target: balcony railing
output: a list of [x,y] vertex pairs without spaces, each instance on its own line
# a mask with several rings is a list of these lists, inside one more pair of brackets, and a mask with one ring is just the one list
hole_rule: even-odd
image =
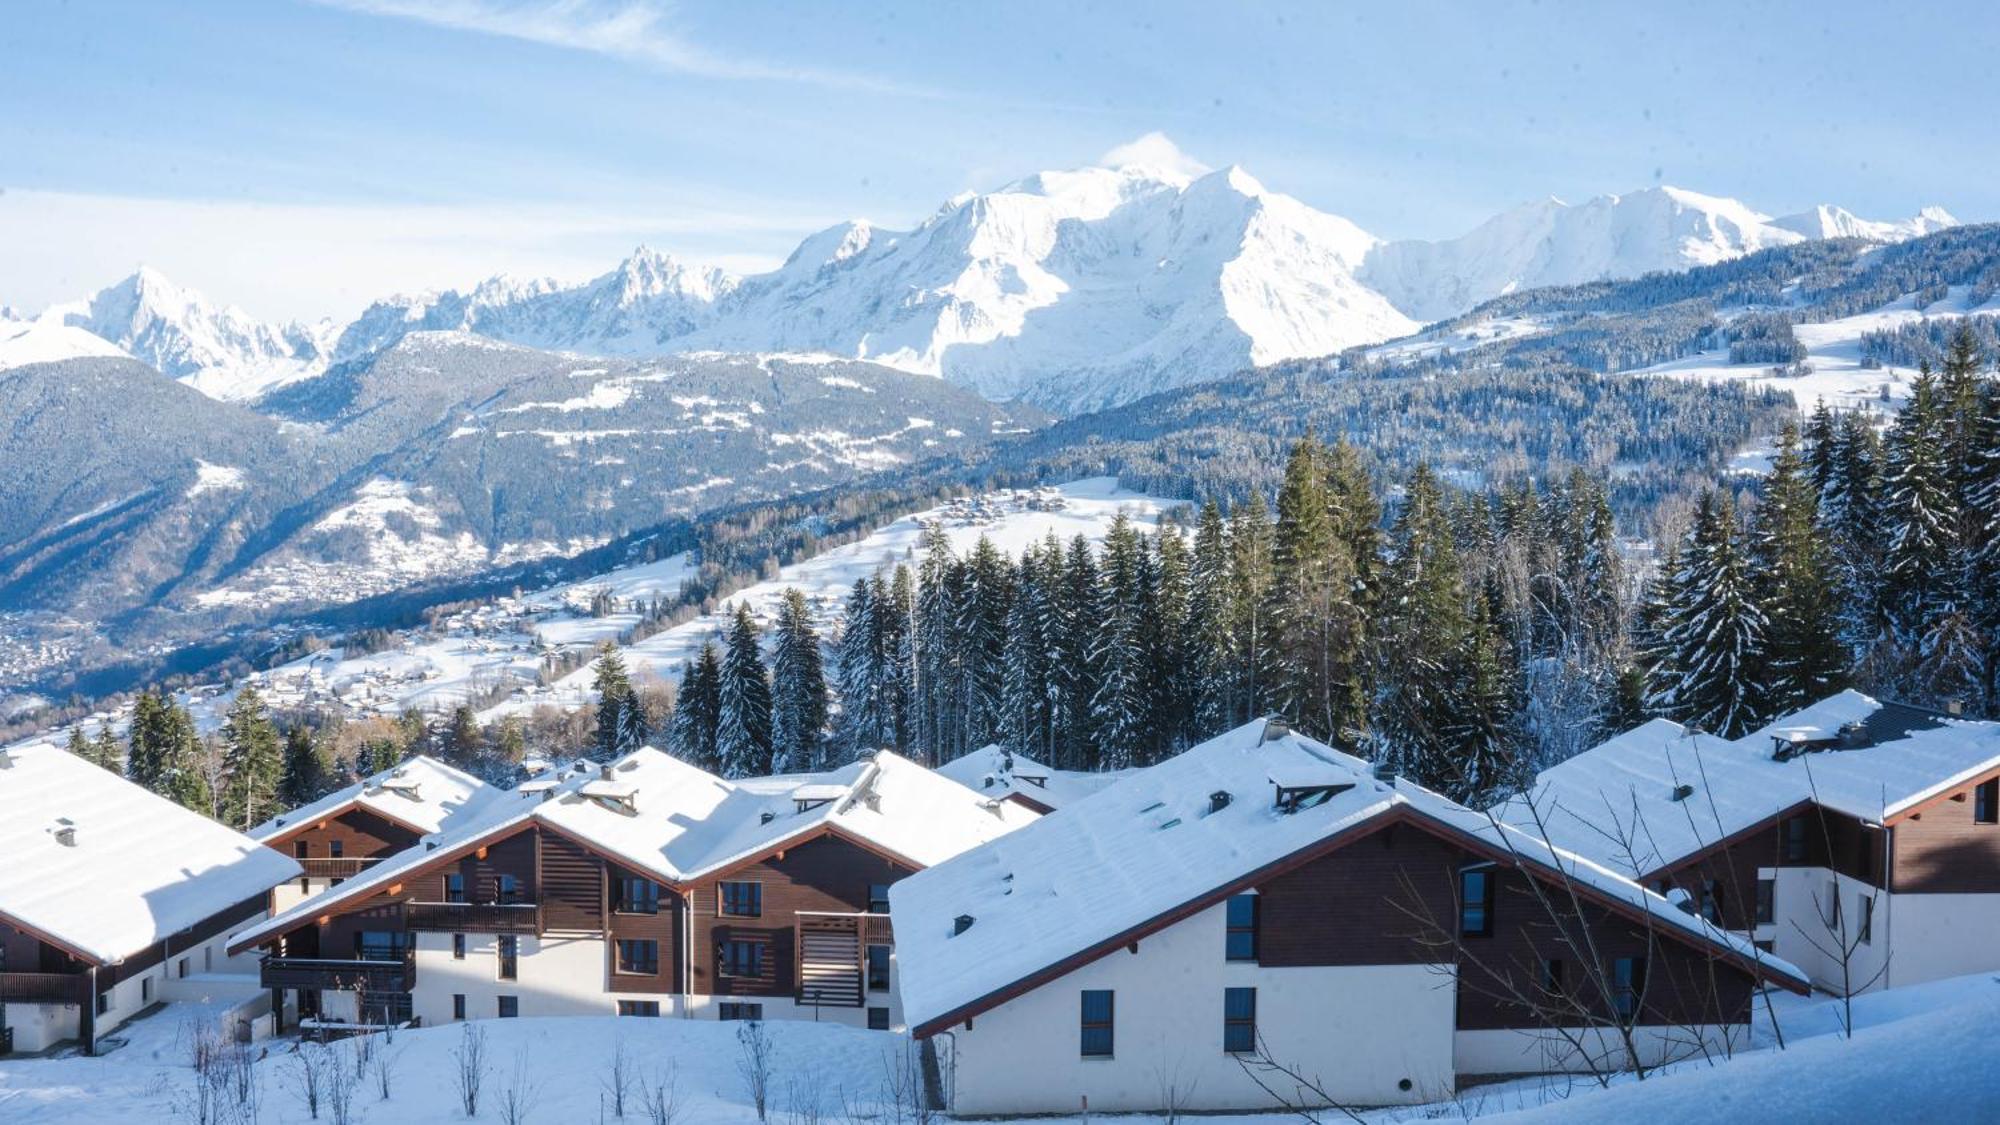
[[389,992],[407,992],[415,985],[415,966],[413,956],[396,960],[325,959],[272,956],[263,961],[260,975],[262,986],[267,988],[359,990]]
[[887,915],[862,913],[800,912],[795,916],[794,967],[797,1003],[819,1007],[861,1007],[868,998],[866,948],[869,944],[892,944],[890,921]]
[[81,973],[52,973],[0,972],[0,1003],[81,1005],[89,992],[89,977]]
[[539,933],[540,909],[536,903],[483,904],[433,902],[408,902],[402,909],[407,930],[418,932],[482,933],[526,935]]
[[341,879],[352,878],[362,874],[379,861],[380,857],[338,858],[317,857],[313,858],[301,858],[297,860],[307,877],[318,879]]

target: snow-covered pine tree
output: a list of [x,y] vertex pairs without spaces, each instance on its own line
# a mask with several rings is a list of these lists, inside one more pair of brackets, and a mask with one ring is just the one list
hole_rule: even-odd
[[606,761],[631,748],[622,745],[622,736],[627,730],[626,711],[638,709],[628,671],[615,646],[608,642],[599,646],[593,679],[593,689],[598,695],[595,742],[596,752]]
[[81,724],[71,727],[67,743],[67,750],[74,756],[82,760],[91,760],[91,746],[83,731]]
[[1155,560],[1151,617],[1154,642],[1154,707],[1159,728],[1155,741],[1156,757],[1176,754],[1198,741],[1194,736],[1194,708],[1198,693],[1198,677],[1194,669],[1191,628],[1192,560],[1179,528],[1163,525],[1155,537],[1152,556]]
[[1093,703],[1099,691],[1103,673],[1094,641],[1103,625],[1103,595],[1096,556],[1087,539],[1079,533],[1072,541],[1065,556],[1055,643],[1059,713],[1057,717],[1060,750],[1056,766],[1069,769],[1097,769],[1099,756]]
[[1886,541],[1882,575],[1887,650],[1871,663],[1891,689],[1906,697],[1932,703],[1967,698],[1977,682],[1978,646],[1972,636],[1967,592],[1963,588],[1958,487],[1952,467],[1953,417],[1936,376],[1925,368],[1913,383],[1910,397],[1884,442],[1885,475],[1882,526]]
[[1006,625],[1004,648],[1000,740],[1008,749],[1046,761],[1054,755],[1054,717],[1053,658],[1050,650],[1051,598],[1054,585],[1060,582],[1060,542],[1055,544],[1058,554],[1053,568],[1046,552],[1031,545],[1023,554]]
[[1090,707],[1095,732],[1093,769],[1122,769],[1144,762],[1151,723],[1146,679],[1150,671],[1141,616],[1144,541],[1122,511],[1116,516],[1104,539],[1102,580],[1090,650],[1092,663],[1101,672]]
[[1230,594],[1230,564],[1227,532],[1219,504],[1212,497],[1203,504],[1197,522],[1190,565],[1187,654],[1192,687],[1191,738],[1197,742],[1228,729],[1232,703],[1229,616]]
[[956,742],[955,754],[964,754],[999,739],[1005,664],[1006,633],[1015,577],[1011,563],[983,534],[964,563],[964,586],[958,600],[956,630],[962,681],[962,730]]
[[248,830],[277,811],[277,790],[284,763],[278,733],[255,686],[247,683],[239,690],[226,718],[223,730],[225,753],[223,765],[225,784],[221,805],[224,822],[241,830]]
[[888,661],[889,673],[883,683],[891,734],[890,747],[900,754],[908,754],[916,739],[916,659],[913,620],[916,602],[916,578],[909,566],[899,564],[886,585],[878,574],[873,581],[873,602],[880,619],[881,650]]
[[758,631],[746,604],[739,604],[730,628],[720,676],[720,701],[715,750],[724,777],[731,779],[770,774],[773,769],[772,706],[771,684],[759,646]]
[[775,766],[779,771],[815,768],[823,764],[821,750],[829,706],[820,640],[803,593],[795,588],[787,588],[780,603],[772,662],[772,732]]
[[880,634],[881,619],[874,605],[874,583],[868,578],[857,578],[843,607],[843,623],[835,658],[835,683],[841,703],[838,743],[850,757],[887,744],[888,718],[885,712],[884,682],[890,670]]
[[1772,715],[1796,709],[1826,697],[1843,685],[1849,661],[1840,643],[1832,566],[1817,518],[1817,497],[1808,465],[1800,454],[1796,427],[1786,424],[1754,517],[1750,548],[1762,608],[1769,625],[1767,645],[1770,683],[1766,707]]
[[1732,502],[1724,495],[1710,489],[1701,495],[1693,525],[1678,552],[1677,568],[1670,580],[1660,655],[1653,669],[1650,705],[1667,716],[1719,737],[1736,738],[1764,720],[1769,672],[1766,657],[1768,625],[1759,604]]
[[1263,495],[1253,492],[1247,501],[1232,508],[1229,533],[1230,579],[1229,617],[1231,676],[1231,704],[1226,725],[1232,727],[1264,714],[1269,702],[1273,674],[1268,666],[1270,644],[1267,637],[1266,605],[1271,587],[1272,528]]
[[1967,522],[1971,539],[1967,553],[1967,588],[1974,593],[1973,605],[1983,644],[1983,716],[1990,718],[2000,715],[2000,378],[1988,377],[1981,380],[1978,419],[1975,426],[1974,449],[1967,487],[1968,506],[1974,518]]
[[927,528],[923,540],[923,556],[917,576],[912,640],[919,754],[925,764],[936,765],[957,756],[962,724],[962,687],[957,630],[963,570],[941,528]]
[[1842,646],[1857,658],[1870,682],[1877,680],[1875,655],[1886,650],[1882,640],[1888,628],[1881,598],[1882,520],[1882,457],[1879,436],[1863,414],[1850,411],[1838,417],[1830,444],[1822,455],[1816,445],[1807,458],[1815,463],[1826,462],[1826,479],[1820,487],[1818,517],[1832,559]]
[[159,728],[155,744],[159,751],[160,772],[152,788],[157,793],[189,809],[213,816],[216,811],[213,790],[209,780],[205,754],[190,713],[169,700],[164,700],[159,715]]
[[686,664],[677,693],[677,706],[669,722],[669,747],[678,757],[712,773],[719,773],[722,767],[717,748],[717,734],[720,720],[721,698],[721,666],[714,644],[705,641],[697,656]]
[[99,731],[92,747],[91,760],[96,764],[114,773],[123,773],[120,747],[108,722],[100,725]]
[[128,780],[157,792],[165,757],[167,736],[165,710],[168,705],[162,695],[149,688],[141,691],[136,700],[128,731],[128,750],[125,770]]

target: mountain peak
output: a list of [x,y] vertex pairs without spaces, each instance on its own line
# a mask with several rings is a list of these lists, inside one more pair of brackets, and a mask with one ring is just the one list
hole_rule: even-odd
[[1213,171],[1211,167],[1186,153],[1161,131],[1152,131],[1109,150],[1099,158],[1098,166],[1115,170],[1138,169],[1162,171],[1180,180],[1192,180]]

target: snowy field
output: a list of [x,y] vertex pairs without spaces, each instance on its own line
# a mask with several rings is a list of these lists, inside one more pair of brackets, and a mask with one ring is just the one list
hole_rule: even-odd
[[1757,388],[1769,387],[1790,392],[1803,413],[1809,413],[1821,399],[1835,409],[1868,409],[1887,412],[1900,406],[1916,373],[1911,367],[1863,368],[1860,343],[1864,334],[1934,319],[2000,312],[2000,299],[1972,306],[1966,287],[1953,287],[1945,298],[1919,310],[1910,296],[1869,312],[1825,322],[1797,324],[1793,330],[1807,350],[1812,373],[1798,378],[1772,377],[1770,364],[1730,364],[1726,349],[1705,352],[1668,363],[1640,369],[1633,373],[1716,382],[1739,382]]
[[[1768,1021],[1759,1022],[1755,1048],[1712,1063],[1694,1061],[1638,1081],[1625,1076],[1604,1089],[1589,1079],[1533,1078],[1469,1088],[1449,1102],[1360,1113],[1369,1123],[1478,1118],[1498,1122],[1772,1122],[1981,1120],[2000,1066],[2000,977],[1978,975],[1867,996],[1854,1002],[1855,1037],[1841,1036],[1842,1005],[1832,999],[1783,997],[1776,1006],[1788,1049],[1776,1051]],[[609,1062],[622,1042],[636,1080],[670,1088],[678,1098],[680,1125],[744,1125],[758,1120],[746,1082],[737,1024],[708,1021],[585,1018],[482,1021],[487,1063],[479,1120],[503,1121],[500,1103],[510,1089],[527,1091],[525,1121],[568,1124],[613,1120],[606,1092]],[[188,1056],[193,1024],[216,1016],[206,1005],[170,1005],[117,1031],[115,1048],[100,1056],[0,1061],[0,1120],[12,1125],[154,1125],[178,1118],[196,1079]],[[896,1122],[916,1119],[897,1105],[909,1044],[899,1035],[796,1021],[766,1023],[772,1047],[768,1099],[772,1122]],[[353,1121],[388,1125],[465,1120],[452,1077],[463,1031],[448,1027],[402,1032],[373,1048],[390,1058],[391,1094],[384,1100],[373,1069],[354,1081],[352,1046],[336,1048],[345,1081],[355,1086]],[[311,1120],[296,1090],[298,1066],[291,1041],[255,1044],[261,1125],[300,1125]],[[1277,1113],[1200,1118],[1221,1125],[1271,1125],[1298,1115]],[[1156,1115],[1120,1116],[1132,1125],[1159,1125]],[[627,1119],[647,1120],[634,1093]],[[1037,1119],[1079,1125],[1081,1116]]]
[[[335,647],[249,677],[275,707],[324,709],[352,717],[398,714],[409,708],[440,714],[470,699],[505,698],[482,711],[482,720],[526,712],[542,705],[577,706],[593,701],[589,667],[545,688],[536,682],[544,658],[563,652],[587,652],[630,631],[640,620],[640,603],[676,600],[697,562],[686,552],[448,614],[429,627],[411,630],[383,652],[351,656]],[[960,553],[971,549],[982,534],[1011,555],[1053,531],[1066,541],[1079,534],[1098,543],[1121,510],[1149,533],[1175,503],[1119,489],[1112,478],[1093,478],[1050,489],[986,494],[950,503],[892,522],[859,541],[784,568],[775,581],[759,583],[728,598],[730,608],[743,601],[768,625],[784,588],[797,585],[812,600],[821,626],[832,624],[853,581],[915,558],[926,526],[940,526]],[[719,612],[663,632],[623,651],[634,673],[672,678],[704,640],[718,638],[727,620]],[[199,686],[179,694],[203,731],[218,728],[240,684]],[[104,721],[122,732],[127,715],[124,711],[90,716],[82,725],[93,736]],[[591,615],[592,601],[609,594],[617,608],[601,617]],[[43,733],[31,741],[63,741],[67,728]]]

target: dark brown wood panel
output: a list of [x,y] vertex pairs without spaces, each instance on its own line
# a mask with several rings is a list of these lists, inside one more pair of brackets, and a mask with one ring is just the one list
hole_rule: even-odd
[[1896,893],[2000,893],[2000,825],[1975,823],[1973,787],[1996,776],[1989,773],[1894,825],[1892,888]]
[[547,930],[603,932],[606,886],[604,863],[597,855],[568,838],[555,832],[544,831],[540,833],[543,924]]
[[271,839],[267,845],[289,857],[296,857],[296,843],[306,842],[308,858],[328,858],[332,856],[332,843],[341,842],[343,858],[378,858],[397,853],[419,842],[420,835],[404,826],[366,809],[351,808],[325,821],[323,829],[318,821],[310,822],[300,829]]
[[[608,951],[611,986],[617,992],[668,993],[680,991],[682,948],[680,931],[681,899],[672,889],[662,885],[658,912],[653,914],[608,912]],[[616,972],[617,944],[621,940],[651,940],[659,945],[659,970],[657,974],[643,975]],[[607,870],[611,878],[650,878],[641,873],[610,865]]]
[[[795,845],[785,852],[690,888],[692,975],[688,992],[701,995],[789,996],[794,994],[794,926],[799,912],[865,913],[871,884],[891,884],[914,870],[831,834]],[[762,916],[754,919],[722,916],[719,912],[719,882],[745,881],[762,883]],[[764,943],[764,972],[754,979],[721,974],[722,947],[732,939]]]

